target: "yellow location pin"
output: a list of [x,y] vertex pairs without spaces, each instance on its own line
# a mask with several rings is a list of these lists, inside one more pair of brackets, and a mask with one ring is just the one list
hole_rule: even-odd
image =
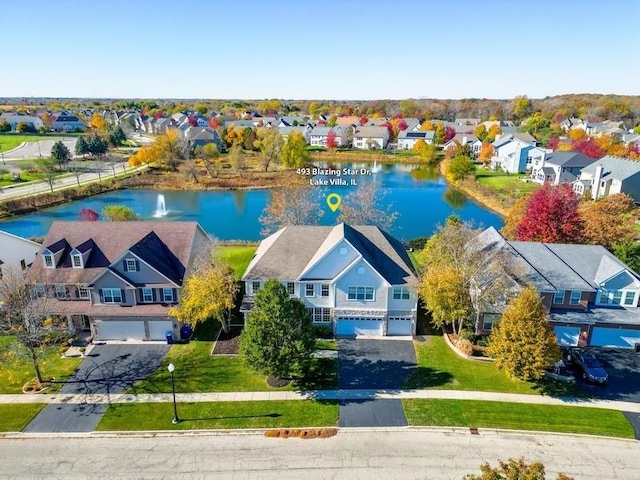
[[342,199],[339,195],[335,193],[331,193],[326,197],[326,201],[329,208],[330,208],[332,212],[336,212],[340,207],[342,200]]

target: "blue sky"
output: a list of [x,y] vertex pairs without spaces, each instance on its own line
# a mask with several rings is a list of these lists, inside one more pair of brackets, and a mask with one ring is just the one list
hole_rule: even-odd
[[633,0],[535,0],[458,1],[404,0],[281,1],[153,0],[36,0],[24,1],[0,0],[0,31],[4,40],[0,77],[0,96],[159,98],[401,99],[406,98],[511,98],[522,93],[534,98],[565,93],[593,93],[640,94],[640,35],[637,30],[640,2]]

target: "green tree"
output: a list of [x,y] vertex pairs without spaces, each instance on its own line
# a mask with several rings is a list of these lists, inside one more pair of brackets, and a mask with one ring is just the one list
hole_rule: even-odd
[[77,140],[75,146],[75,154],[79,156],[83,156],[89,153],[89,150],[87,142],[84,136],[80,136]]
[[210,319],[214,319],[220,322],[223,331],[228,332],[229,328],[228,321],[238,289],[238,284],[234,276],[233,271],[228,265],[208,262],[197,263],[184,281],[180,296],[180,304],[169,309],[168,313],[184,323],[194,327]]
[[280,163],[284,141],[282,135],[274,128],[269,129],[265,128],[258,131],[258,139],[253,143],[261,152],[264,171],[267,172],[269,167],[272,163]]
[[530,99],[525,95],[523,96],[516,96],[513,100],[513,109],[512,113],[515,120],[521,120],[525,118],[531,114],[532,110],[532,104]]
[[287,141],[282,148],[282,157],[283,163],[286,167],[291,168],[299,167],[303,166],[309,162],[310,155],[307,149],[306,141],[302,133],[295,131],[288,136]]
[[133,209],[124,205],[114,204],[107,205],[101,210],[100,216],[103,220],[108,221],[136,221],[141,219],[140,215],[136,213]]
[[107,152],[108,148],[107,142],[105,141],[103,137],[96,133],[88,137],[86,141],[88,150],[90,154],[96,156],[105,154]]
[[445,177],[451,181],[458,181],[473,173],[475,169],[475,167],[472,159],[465,155],[459,154],[444,163]]
[[60,140],[55,142],[51,150],[51,157],[56,161],[58,165],[62,166],[64,164],[68,163],[71,157],[71,153],[66,145]]
[[315,346],[315,339],[310,316],[305,306],[299,299],[290,297],[285,287],[276,280],[268,280],[255,297],[255,304],[249,315],[240,339],[239,351],[245,364],[254,371],[280,379],[302,378],[308,371]]
[[561,358],[561,353],[554,333],[546,317],[546,313],[539,294],[533,286],[528,286],[521,291],[515,300],[509,303],[503,313],[499,322],[492,332],[487,353],[494,358],[496,367],[504,370],[510,377],[528,381],[541,379],[544,375],[545,370]]
[[245,167],[244,153],[240,145],[234,145],[229,149],[228,157],[229,161],[240,177],[242,177],[242,173]]
[[109,126],[107,130],[107,137],[109,144],[115,147],[119,146],[125,142],[126,136],[124,132],[120,126]]
[[[463,478],[466,480],[545,480],[545,469],[543,464],[539,462],[535,462],[527,465],[522,457],[518,460],[510,459],[506,462],[500,460],[497,467],[492,467],[487,463],[482,464],[480,468],[482,474],[478,475],[468,475]],[[574,480],[571,478],[561,473],[555,478],[558,480]]]
[[5,120],[0,120],[0,132],[4,133],[6,132],[10,132],[11,130],[11,125]]

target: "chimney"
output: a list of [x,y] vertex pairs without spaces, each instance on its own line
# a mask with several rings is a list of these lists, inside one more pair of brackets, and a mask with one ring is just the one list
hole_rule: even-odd
[[466,145],[468,140],[467,136],[463,136],[462,139],[462,145]]
[[597,165],[596,168],[594,177],[592,183],[592,190],[591,195],[593,200],[597,200],[599,196],[600,186],[603,174],[603,165]]

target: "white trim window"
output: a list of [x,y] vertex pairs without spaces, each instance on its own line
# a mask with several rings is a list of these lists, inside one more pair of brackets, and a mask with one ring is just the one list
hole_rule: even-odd
[[483,322],[482,329],[485,331],[491,331],[501,318],[501,314],[493,313],[485,313],[483,316]]
[[125,261],[125,271],[128,272],[133,272],[137,271],[137,263],[136,259],[132,258],[126,258]]
[[77,252],[73,253],[71,257],[72,261],[72,267],[78,269],[84,268],[83,267],[83,259],[81,254]]
[[625,292],[624,303],[622,303],[626,306],[631,306],[635,305],[636,292],[632,291],[627,291]]
[[331,312],[330,308],[322,308],[317,307],[313,308],[308,308],[309,313],[313,323],[326,323],[331,322]]
[[295,295],[295,283],[293,282],[287,282],[286,285],[287,293],[291,296]]
[[305,297],[315,297],[315,284],[311,283],[307,283],[306,285],[305,283]]
[[260,290],[261,286],[261,282],[259,281],[252,281],[251,284],[252,292],[254,295],[258,293]]
[[66,299],[67,297],[67,290],[65,285],[63,284],[56,284],[55,286],[55,290],[56,298],[61,299]]
[[[607,290],[603,288],[599,291],[597,299],[597,304],[602,305],[634,305],[635,302],[636,292],[629,290]],[[632,303],[627,303],[630,299]],[[624,298],[624,304],[623,301],[623,296]]]
[[565,295],[565,291],[563,290],[559,290],[554,293],[553,300],[553,304],[555,305],[559,305],[564,304]]
[[172,288],[164,288],[162,289],[163,301],[166,303],[171,303],[175,301],[174,294],[174,292]]
[[328,284],[322,284],[321,287],[321,297],[329,297],[330,293],[330,285]]
[[580,304],[581,296],[581,291],[571,291],[570,302],[571,305],[578,305]]
[[347,300],[352,301],[375,301],[375,287],[355,286],[348,286]]
[[55,263],[53,254],[49,253],[44,253],[43,256],[44,267],[48,269],[52,269],[55,268]]
[[102,291],[103,303],[110,304],[118,303],[122,303],[123,299],[122,298],[122,292],[120,288],[103,288]]
[[153,290],[150,288],[142,288],[141,291],[141,298],[143,303],[152,303],[153,301]]
[[90,295],[89,294],[89,289],[86,287],[82,286],[78,286],[78,298],[83,299],[89,299]]
[[393,299],[396,300],[409,300],[411,297],[409,289],[405,287],[394,287],[393,290]]
[[46,288],[44,284],[36,284],[34,289],[34,293],[36,298],[45,298],[46,296]]

